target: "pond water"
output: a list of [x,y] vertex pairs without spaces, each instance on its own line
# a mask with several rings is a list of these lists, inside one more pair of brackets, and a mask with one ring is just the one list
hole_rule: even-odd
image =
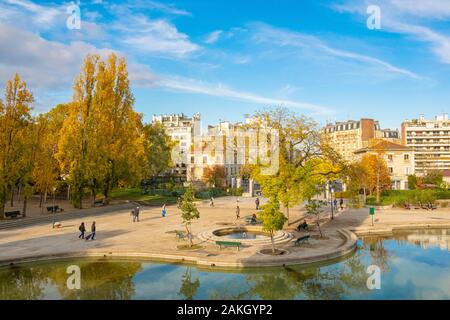
[[262,233],[255,232],[249,231],[245,231],[247,232],[235,232],[223,235],[221,237],[225,238],[234,239],[266,239],[269,237],[268,236]]
[[[399,233],[390,238],[372,237],[359,240],[359,247],[355,254],[341,261],[322,266],[292,267],[268,269],[251,269],[243,271],[214,271],[183,265],[126,260],[85,260],[36,263],[4,268],[0,268],[0,299],[450,299],[450,230],[418,230]],[[71,290],[67,289],[67,267],[76,264],[81,268],[81,290]],[[381,289],[369,290],[366,285],[368,277],[367,268],[371,265],[377,265],[381,271]]]

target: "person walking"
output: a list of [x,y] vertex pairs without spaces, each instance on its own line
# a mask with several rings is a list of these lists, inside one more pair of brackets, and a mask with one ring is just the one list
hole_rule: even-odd
[[135,222],[136,218],[135,208],[134,207],[131,211],[131,213],[133,224]]
[[95,239],[96,231],[96,223],[97,222],[93,221],[91,227],[91,234],[86,237],[86,241],[89,240],[95,240],[94,237]]
[[213,207],[214,207],[214,199],[212,196],[210,199],[210,206]]
[[162,208],[162,217],[165,217],[166,215],[166,204],[164,204]]
[[333,204],[334,202],[334,210],[337,211],[337,199],[334,199]]
[[340,206],[341,212],[344,208],[344,201],[342,197],[340,199]]
[[81,223],[79,227],[80,234],[79,236],[79,240],[80,238],[83,239],[85,238],[85,232],[86,230],[84,222],[81,222]]
[[239,219],[240,217],[240,209],[239,204],[236,208],[236,219]]
[[255,201],[256,210],[259,210],[260,202],[259,198],[257,197]]
[[138,206],[137,206],[135,211],[136,217],[137,222],[139,222],[140,207]]

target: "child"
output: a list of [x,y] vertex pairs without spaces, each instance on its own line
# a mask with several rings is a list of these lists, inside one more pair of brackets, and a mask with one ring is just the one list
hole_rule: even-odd
[[162,217],[165,217],[166,215],[166,204],[164,204],[162,208]]

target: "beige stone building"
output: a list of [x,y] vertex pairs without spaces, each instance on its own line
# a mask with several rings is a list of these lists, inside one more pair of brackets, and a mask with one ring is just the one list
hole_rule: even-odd
[[415,152],[415,166],[417,175],[424,175],[429,170],[443,170],[450,169],[450,121],[447,113],[430,120],[421,115],[418,119],[404,121],[401,126],[402,144],[413,148]]
[[172,153],[172,159],[174,166],[171,170],[173,174],[177,174],[181,176],[186,180],[189,180],[191,157],[191,151],[195,136],[201,135],[201,118],[200,114],[196,114],[192,117],[188,117],[183,114],[170,114],[166,115],[154,115],[152,121],[161,123],[165,128],[167,133],[176,144]]
[[404,146],[400,144],[388,141],[380,141],[372,146],[359,149],[355,153],[356,160],[360,160],[364,155],[371,154],[381,154],[386,162],[392,183],[392,190],[408,190],[408,176],[415,174],[415,166],[414,151],[412,148]]
[[358,121],[350,120],[343,122],[328,123],[323,129],[324,135],[335,149],[345,160],[350,162],[355,160],[355,151],[368,146],[373,139],[381,139],[398,143],[400,142],[398,130],[382,129],[381,130],[379,122],[372,119],[361,119]]

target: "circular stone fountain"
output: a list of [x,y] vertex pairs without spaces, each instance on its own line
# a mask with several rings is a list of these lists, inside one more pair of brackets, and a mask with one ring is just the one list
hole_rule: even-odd
[[[232,227],[223,227],[201,232],[198,236],[199,240],[215,243],[216,241],[239,242],[248,245],[266,245],[271,244],[270,235],[262,230],[262,228],[258,226],[234,226]],[[293,235],[287,231],[279,230],[274,235],[274,240],[275,244],[290,242],[293,238]]]

